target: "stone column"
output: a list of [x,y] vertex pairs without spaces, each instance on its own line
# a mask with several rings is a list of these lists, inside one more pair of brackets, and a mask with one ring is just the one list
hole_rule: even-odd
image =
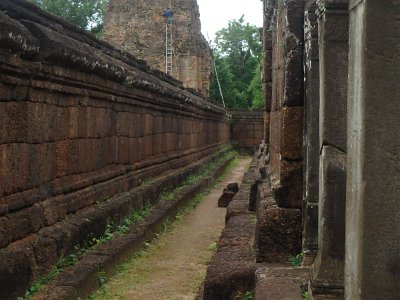
[[276,2],[274,25],[272,29],[272,92],[270,130],[270,158],[271,184],[275,199],[280,207],[291,208],[302,208],[303,172],[303,135],[304,93],[303,52],[303,42],[304,34],[303,29],[305,0],[295,0],[285,1],[281,0]]
[[273,18],[273,13],[274,5],[269,1],[263,1],[263,40],[263,52],[264,56],[263,65],[262,80],[264,96],[264,140],[266,145],[269,146],[270,132],[270,117],[271,109],[272,87],[272,33],[274,29]]
[[400,183],[399,179],[400,167],[400,86],[398,81],[400,77],[400,58],[399,54],[400,38],[400,1],[383,0],[381,1],[350,1],[350,41],[348,127],[348,161],[346,228],[346,257],[345,298],[350,300],[389,299],[400,299]]
[[307,2],[305,13],[304,33],[305,39],[304,64],[305,76],[305,92],[304,115],[304,135],[303,139],[304,149],[304,170],[303,211],[303,243],[302,247],[304,255],[303,265],[311,265],[317,253],[318,245],[318,198],[319,154],[320,146],[319,139],[319,58],[318,35],[318,22],[316,12],[316,0]]
[[346,126],[348,51],[348,0],[317,0],[318,8],[317,12],[319,19],[320,87],[320,117],[319,121],[320,147],[319,198],[319,224],[318,253],[311,271],[311,286],[313,294],[342,294],[344,285],[344,253],[346,178]]

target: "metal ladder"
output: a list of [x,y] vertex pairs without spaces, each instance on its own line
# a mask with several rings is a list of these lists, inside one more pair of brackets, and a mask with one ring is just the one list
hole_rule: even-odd
[[165,51],[165,66],[166,66],[165,70],[167,74],[172,76],[172,69],[173,53],[173,49],[172,30],[172,22],[167,22],[166,25],[166,44]]

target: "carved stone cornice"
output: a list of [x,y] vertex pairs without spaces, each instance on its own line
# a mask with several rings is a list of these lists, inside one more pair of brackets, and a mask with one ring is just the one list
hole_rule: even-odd
[[317,6],[316,12],[319,18],[320,18],[326,14],[346,14],[348,13],[349,5],[349,0],[317,0]]

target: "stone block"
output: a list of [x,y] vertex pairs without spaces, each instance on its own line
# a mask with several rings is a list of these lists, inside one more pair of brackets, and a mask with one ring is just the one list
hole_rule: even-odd
[[0,144],[15,142],[27,142],[28,138],[28,127],[27,114],[28,116],[27,108],[28,104],[23,102],[1,102],[0,105]]
[[272,189],[277,203],[280,207],[293,208],[302,208],[303,186],[303,166],[302,162],[295,162],[283,160],[280,163],[280,168],[279,181],[272,184]]
[[306,202],[303,207],[303,243],[302,241],[304,256],[303,265],[311,265],[313,262],[317,253],[318,247],[318,203],[310,203]]
[[314,294],[343,294],[344,281],[345,221],[346,183],[346,154],[334,147],[326,146],[322,148],[321,159],[321,163],[319,195],[319,222],[318,253],[312,269],[311,280],[311,286]]
[[232,182],[234,183],[228,183],[227,187],[225,188],[229,191],[234,192],[232,193],[237,193],[239,190],[239,186],[237,182]]
[[0,252],[0,299],[15,299],[24,296],[25,292],[33,281],[33,269],[30,263],[26,252],[22,249],[19,251],[11,251],[3,248]]
[[303,119],[304,109],[301,107],[284,107],[281,112],[281,121],[282,121],[280,154],[282,159],[294,161],[297,160],[301,160],[303,157]]
[[56,143],[48,143],[44,144],[37,144],[29,145],[29,175],[34,187],[44,183],[55,179],[57,175],[56,165],[55,161],[49,159],[50,157],[55,159],[56,155]]
[[287,106],[294,107],[303,106],[304,102],[304,88],[303,59],[303,53],[301,45],[297,45],[300,41],[296,39],[293,41],[287,41],[287,43],[296,44],[291,47],[296,48],[290,51],[287,55],[285,65],[285,79],[284,96],[282,100],[282,106]]
[[30,161],[29,158],[29,145],[22,143],[18,143],[14,144],[6,144],[0,145],[0,156],[1,154],[0,163],[1,168],[0,177],[1,181],[0,190],[0,195],[7,195],[21,191],[25,188],[30,187],[34,184],[34,179],[29,176]]
[[320,81],[321,92],[320,113],[320,148],[324,145],[330,145],[344,151],[346,150],[347,137],[347,82],[348,60],[348,15],[346,14],[325,16],[322,22],[320,18],[319,29],[319,35],[322,42],[320,48],[321,74]]
[[4,248],[6,246],[12,241],[13,237],[12,228],[8,218],[4,217],[1,217],[0,220],[0,248]]
[[223,193],[218,200],[218,206],[221,207],[228,207],[229,203],[231,202],[233,198],[236,194],[235,192],[225,189],[224,189]]
[[289,267],[266,267],[257,269],[255,276],[256,276],[255,291],[255,300],[289,300],[302,299],[304,291],[307,287],[307,282],[309,273],[309,269],[304,267],[291,268]]
[[301,252],[301,230],[302,221],[301,210],[289,208],[282,208],[275,205],[267,204],[269,205],[260,205],[258,215],[256,229],[256,240],[257,256],[256,258],[257,262],[287,262],[289,258],[298,254]]

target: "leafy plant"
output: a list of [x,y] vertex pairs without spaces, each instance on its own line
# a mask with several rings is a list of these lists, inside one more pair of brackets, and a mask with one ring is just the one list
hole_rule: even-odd
[[101,286],[107,282],[108,281],[108,277],[106,275],[104,271],[99,272],[97,274],[100,287]]
[[253,300],[255,296],[254,295],[254,291],[248,291],[245,293],[245,296],[244,300]]
[[295,256],[289,258],[289,260],[290,264],[294,267],[299,267],[301,264],[303,260],[304,254],[302,251],[301,253],[300,253]]

